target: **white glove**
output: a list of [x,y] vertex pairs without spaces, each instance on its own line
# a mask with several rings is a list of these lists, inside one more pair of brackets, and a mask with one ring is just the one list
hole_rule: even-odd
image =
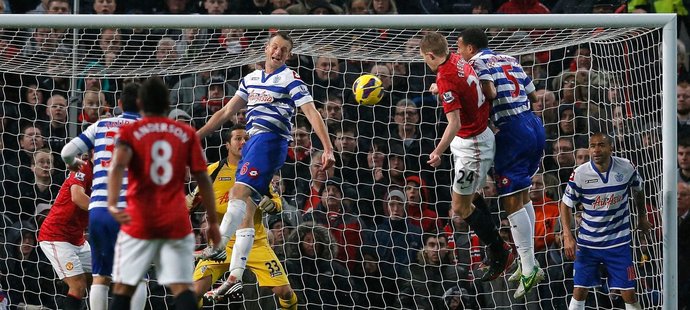
[[257,205],[259,209],[268,214],[275,214],[279,212],[281,212],[280,211],[276,205],[271,198],[271,197],[264,195],[258,205]]

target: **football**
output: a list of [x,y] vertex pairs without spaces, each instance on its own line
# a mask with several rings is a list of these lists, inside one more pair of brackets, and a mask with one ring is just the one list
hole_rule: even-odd
[[354,81],[352,88],[352,90],[355,96],[355,100],[360,104],[365,105],[374,105],[378,103],[383,98],[384,92],[382,85],[382,81],[377,77],[371,74],[367,74],[361,76]]

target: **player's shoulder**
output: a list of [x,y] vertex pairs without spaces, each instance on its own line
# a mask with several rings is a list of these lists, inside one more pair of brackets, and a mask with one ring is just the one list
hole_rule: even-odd
[[285,68],[276,74],[277,78],[273,78],[276,80],[276,84],[288,84],[296,80],[302,81],[300,80],[302,80],[300,76],[297,72],[290,68],[286,66]]
[[634,171],[636,169],[634,164],[628,159],[620,157],[615,156],[611,156],[614,163],[614,166],[618,168],[618,169]]
[[207,166],[207,170],[209,174],[213,172],[219,166],[220,162],[213,162]]
[[588,161],[580,165],[574,169],[571,175],[570,180],[571,181],[578,181],[594,173],[591,162]]

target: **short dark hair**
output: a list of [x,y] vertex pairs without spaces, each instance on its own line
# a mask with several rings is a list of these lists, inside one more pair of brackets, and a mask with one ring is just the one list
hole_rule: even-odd
[[473,8],[480,7],[486,9],[487,9],[488,12],[492,12],[493,10],[493,5],[491,1],[489,0],[471,0],[471,7]]
[[141,85],[136,82],[132,82],[125,85],[121,94],[120,99],[122,103],[122,107],[123,111],[128,112],[138,112],[138,108],[136,103]]
[[600,131],[596,131],[598,132],[594,132],[590,135],[590,139],[596,136],[600,136],[601,137],[611,146],[613,145],[613,138],[609,135],[607,133]]
[[690,136],[681,136],[679,140],[678,141],[678,146],[681,147],[690,147]]
[[289,42],[290,44],[290,50],[291,52],[294,47],[294,42],[292,38],[287,31],[275,31],[270,37],[268,41],[269,42],[271,42],[275,37],[279,37]]
[[155,115],[166,115],[170,106],[169,91],[164,82],[158,77],[150,77],[141,86],[138,93],[142,104],[142,108],[143,112]]
[[358,130],[357,123],[353,121],[349,120],[345,120],[339,125],[333,126],[333,133],[337,135],[338,133],[347,132],[352,132],[355,137],[358,136]]
[[298,128],[302,127],[306,128],[306,130],[310,132],[312,130],[312,126],[310,122],[308,120],[305,115],[299,114],[297,114],[295,120],[295,126],[293,127]]
[[462,32],[461,37],[464,44],[468,45],[472,45],[478,49],[488,48],[488,38],[484,30],[477,28],[468,28]]
[[420,46],[421,51],[426,52],[430,52],[437,56],[441,56],[440,57],[448,55],[449,51],[448,46],[448,42],[444,36],[437,32],[430,32],[421,39]]
[[235,124],[230,128],[226,130],[223,131],[221,135],[222,135],[223,140],[225,143],[229,143],[232,136],[232,132],[236,130],[246,130],[246,126],[241,124]]

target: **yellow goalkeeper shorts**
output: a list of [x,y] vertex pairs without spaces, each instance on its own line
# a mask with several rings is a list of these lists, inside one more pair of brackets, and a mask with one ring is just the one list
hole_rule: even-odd
[[[274,287],[278,286],[289,285],[289,283],[286,272],[279,260],[272,249],[266,241],[254,243],[247,261],[247,269],[250,269],[256,276],[260,287]],[[232,247],[226,247],[227,259],[223,262],[218,262],[207,260],[203,260],[198,263],[194,271],[193,281],[195,281],[211,275],[213,284],[224,275],[224,273],[228,271],[232,254]]]

